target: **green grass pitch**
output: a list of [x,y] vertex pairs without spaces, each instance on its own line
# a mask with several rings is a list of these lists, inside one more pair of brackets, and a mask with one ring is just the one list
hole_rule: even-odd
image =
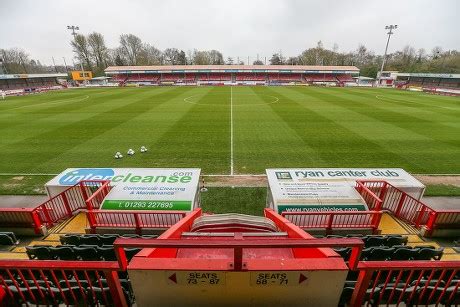
[[[0,173],[57,173],[68,167],[201,167],[204,174],[230,174],[232,157],[234,174],[261,174],[266,168],[283,167],[400,167],[414,173],[460,173],[460,98],[386,89],[298,87],[144,87],[140,88],[99,88],[70,90],[19,97],[10,97],[0,102]],[[121,150],[125,157],[120,160],[114,159],[114,153]],[[129,158],[125,152],[131,147],[137,153]],[[150,150],[144,154],[138,152],[142,144]]]

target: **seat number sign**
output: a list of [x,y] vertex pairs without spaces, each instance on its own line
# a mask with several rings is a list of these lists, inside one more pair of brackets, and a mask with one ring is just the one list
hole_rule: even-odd
[[168,283],[173,284],[192,286],[214,286],[225,285],[225,272],[207,271],[178,271],[176,272],[167,272]]
[[297,272],[285,271],[281,272],[271,271],[265,272],[251,272],[250,281],[251,286],[302,286],[307,284],[308,278],[306,272]]

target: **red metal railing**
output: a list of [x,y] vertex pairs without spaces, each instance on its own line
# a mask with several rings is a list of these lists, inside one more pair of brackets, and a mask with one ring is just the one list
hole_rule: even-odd
[[382,200],[373,191],[363,184],[359,182],[357,182],[356,188],[365,201],[371,211],[340,211],[304,212],[282,212],[282,216],[286,218],[291,222],[305,230],[310,229],[325,229],[327,234],[331,233],[333,229],[344,229],[348,228],[365,229],[372,229],[373,233],[377,232],[381,217]]
[[72,261],[2,260],[0,264],[0,305],[4,306],[33,305],[54,305],[97,306],[101,305],[123,307],[128,306],[127,302],[131,297],[130,289],[123,288],[118,275],[119,267],[117,262],[85,261]]
[[356,307],[366,305],[377,306],[382,304],[400,306],[427,305],[459,305],[459,300],[458,293],[460,284],[459,273],[460,265],[460,261],[375,261],[373,262],[360,262],[357,267],[359,274],[350,302],[350,306]]
[[325,229],[327,234],[331,234],[333,229],[347,229],[351,228],[360,229],[372,229],[374,233],[378,230],[382,212],[380,211],[350,211],[346,212],[282,212],[281,215],[297,226],[304,230],[311,229]]
[[20,227],[27,228],[33,228],[35,234],[40,234],[43,224],[37,211],[36,208],[2,208],[0,211],[0,223],[1,227],[10,228]]
[[49,226],[55,225],[54,224],[70,217],[75,213],[79,211],[87,208],[85,200],[89,197],[92,197],[93,193],[98,192],[102,187],[105,189],[111,189],[108,185],[110,181],[100,180],[84,180],[68,188],[61,193],[52,198],[35,208],[42,221]]
[[55,196],[34,208],[0,208],[0,225],[11,227],[23,227],[28,228],[33,227],[35,234],[41,233],[42,226],[50,227],[70,217],[81,210],[88,209],[85,200],[102,189],[106,191],[110,190],[109,181],[103,180],[84,180],[68,188],[61,193]]
[[105,227],[116,228],[134,228],[138,234],[142,233],[142,229],[163,228],[167,229],[175,224],[184,217],[186,216],[187,212],[175,211],[150,211],[142,210],[136,211],[114,210],[88,210],[87,216],[91,230],[94,234],[97,228]]
[[431,235],[435,229],[450,228],[459,228],[460,220],[460,210],[442,210],[432,208],[385,181],[357,181],[356,189],[363,195],[362,192],[364,190],[363,186],[377,195],[382,199],[382,209],[388,211],[398,218],[419,228],[424,227],[427,229],[427,236]]
[[110,181],[106,181],[101,185],[100,185],[96,191],[88,198],[86,200],[86,206],[88,210],[99,209],[104,199],[111,189],[112,188],[110,185]]
[[382,199],[379,197],[372,191],[360,181],[356,181],[356,189],[364,199],[370,210],[379,211],[382,209]]
[[301,238],[280,240],[271,238],[250,239],[238,238],[240,239],[229,238],[214,240],[210,239],[194,240],[168,239],[131,239],[119,238],[113,243],[121,269],[126,269],[128,262],[124,248],[152,248],[175,249],[181,248],[188,249],[214,249],[218,248],[223,249],[228,248],[233,250],[233,263],[228,269],[238,271],[244,270],[243,259],[243,249],[252,248],[270,249],[273,248],[318,248],[351,247],[352,251],[349,263],[349,268],[356,268],[364,245],[363,241],[355,238],[339,239],[305,239]]

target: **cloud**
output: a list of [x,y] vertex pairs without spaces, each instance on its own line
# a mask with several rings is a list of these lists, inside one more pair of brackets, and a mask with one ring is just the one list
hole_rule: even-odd
[[382,53],[386,37],[384,28],[385,24],[398,24],[399,28],[391,40],[390,51],[400,49],[408,44],[429,50],[435,46],[441,46],[445,49],[460,49],[460,37],[457,32],[460,7],[459,1],[453,0],[430,1],[426,0],[349,1],[253,0],[236,0],[222,1],[200,0],[146,1],[106,0],[100,1],[82,0],[78,1],[46,0],[0,0],[0,48],[23,47],[31,56],[49,64],[53,55],[59,64],[65,56],[70,63],[73,55],[69,42],[71,38],[66,26],[70,24],[79,25],[82,33],[99,32],[104,35],[109,47],[117,47],[119,34],[132,33],[161,49],[176,47],[184,50],[203,49],[216,49],[228,56],[254,60],[258,53],[261,59],[281,50],[285,56],[297,55],[304,49],[314,46],[321,39],[325,47],[331,48],[336,42],[342,51],[355,50],[360,43],[377,53]]

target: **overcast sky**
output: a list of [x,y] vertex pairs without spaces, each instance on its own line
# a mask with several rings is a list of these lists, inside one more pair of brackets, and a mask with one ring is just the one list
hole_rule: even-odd
[[171,47],[187,50],[198,49],[203,50],[216,49],[222,52],[225,58],[229,56],[246,60],[249,55],[251,63],[259,53],[261,59],[281,50],[284,56],[298,55],[304,49],[315,46],[320,39],[326,48],[331,48],[337,42],[340,51],[354,50],[361,43],[377,53],[382,53],[386,43],[385,24],[397,24],[398,28],[391,41],[389,51],[399,49],[408,44],[429,51],[435,46],[440,46],[444,49],[460,49],[459,21],[460,17],[460,0],[368,0],[336,1],[319,0],[315,1],[289,0],[166,0],[161,1],[133,0],[0,0],[0,48],[21,47],[33,58],[49,64],[53,55],[58,65],[64,56],[69,64],[73,55],[69,44],[71,37],[66,25],[79,25],[81,33],[87,34],[96,31],[104,34],[108,47],[117,47],[119,35],[123,33],[131,33],[162,50]]

